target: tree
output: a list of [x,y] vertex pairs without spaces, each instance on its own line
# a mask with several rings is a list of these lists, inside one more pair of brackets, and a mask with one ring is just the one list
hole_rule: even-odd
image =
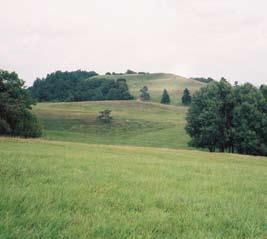
[[266,100],[267,100],[267,85],[261,85],[260,89],[262,93]]
[[190,105],[192,100],[190,93],[190,91],[186,88],[183,93],[182,99],[182,103],[185,105]]
[[170,97],[166,89],[165,88],[162,95],[161,102],[163,104],[170,104]]
[[196,78],[193,77],[191,78],[190,79],[205,83],[209,83],[215,81],[214,79],[210,77],[206,78],[202,77],[194,77]]
[[106,123],[110,123],[112,119],[111,114],[112,111],[108,109],[107,109],[103,111],[101,111],[99,112],[99,116],[96,118],[100,121]]
[[93,76],[98,75],[94,72],[82,72],[84,71],[65,72],[58,71],[50,74],[45,78],[36,80],[33,85],[29,90],[34,98],[38,101],[82,101],[105,100],[130,100],[134,98],[130,93],[125,79],[118,79],[118,80],[102,78],[94,78]]
[[226,148],[231,146],[231,140],[232,136],[231,131],[232,103],[233,100],[232,95],[232,87],[226,80],[222,78],[220,82],[214,82],[204,87],[194,95],[192,103],[187,116],[187,121],[188,123],[186,129],[188,133],[192,138],[192,144],[199,147],[207,147],[210,151],[214,151],[217,147],[221,152],[224,152]]
[[24,86],[24,80],[19,79],[18,75],[14,72],[10,73],[6,71],[0,71],[0,134],[4,135],[8,135],[30,137],[37,137],[41,136],[41,127],[37,119],[31,112],[31,107],[34,103],[28,91]]
[[150,100],[150,96],[149,91],[147,86],[145,86],[141,89],[140,90],[140,99],[144,101],[149,101]]
[[126,74],[136,74],[138,73],[129,69],[126,71]]
[[265,134],[266,132],[266,118],[267,120],[266,100],[258,89],[252,85],[247,83],[234,89],[234,93],[236,101],[235,106],[233,113],[233,117],[234,139],[236,150],[238,153],[258,155],[260,154],[264,155],[267,143]]
[[191,106],[186,117],[187,122],[186,131],[191,137],[191,146],[207,148],[212,152],[218,150],[222,152],[228,150],[228,152],[237,152],[242,154],[267,155],[267,109],[266,107],[267,101],[263,96],[262,92],[251,84],[238,85],[232,86],[223,78],[218,82],[214,82],[202,88],[194,94]]

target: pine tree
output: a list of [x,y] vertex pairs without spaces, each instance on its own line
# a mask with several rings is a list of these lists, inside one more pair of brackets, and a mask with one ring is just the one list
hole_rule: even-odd
[[148,88],[149,87],[145,86],[141,89],[140,90],[140,99],[144,101],[149,101],[150,99],[150,95],[148,89]]
[[170,104],[170,97],[166,89],[165,88],[162,95],[161,102],[163,104]]
[[182,99],[182,103],[185,105],[190,105],[192,100],[190,93],[190,91],[186,88],[183,93]]

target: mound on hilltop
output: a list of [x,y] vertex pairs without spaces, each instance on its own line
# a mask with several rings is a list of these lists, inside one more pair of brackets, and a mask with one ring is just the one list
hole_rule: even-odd
[[[163,90],[165,89],[169,92],[171,99],[171,103],[175,105],[181,105],[181,98],[183,94],[184,88],[188,88],[192,94],[193,93],[200,88],[205,85],[205,83],[191,79],[172,74],[160,73],[153,73],[149,74],[128,74],[120,75],[120,78],[126,79],[127,84],[131,93],[135,98],[139,98],[140,94],[140,89],[147,85],[151,97],[151,101],[159,103],[162,95]],[[116,79],[119,77],[115,75],[107,75],[103,76],[99,75],[92,78],[97,78]]]

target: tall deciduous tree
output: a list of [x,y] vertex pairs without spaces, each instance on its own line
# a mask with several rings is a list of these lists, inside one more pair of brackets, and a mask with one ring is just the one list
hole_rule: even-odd
[[0,134],[7,135],[21,136],[28,137],[37,137],[41,136],[41,128],[38,122],[36,117],[30,112],[33,102],[30,96],[28,91],[24,88],[24,81],[21,80],[15,72],[10,73],[6,71],[0,71]]
[[236,152],[246,154],[263,155],[267,155],[267,109],[266,107],[267,101],[260,90],[250,84],[231,86],[223,77],[220,82],[213,82],[194,94],[192,104],[187,115],[187,124],[186,129],[188,133],[192,138],[191,144],[198,147],[205,147],[212,151],[218,150],[222,152],[226,150],[230,152]]

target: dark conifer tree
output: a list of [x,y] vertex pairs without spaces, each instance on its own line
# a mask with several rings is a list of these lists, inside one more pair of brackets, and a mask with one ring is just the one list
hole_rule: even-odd
[[161,100],[161,104],[170,104],[170,97],[166,89],[164,89]]
[[192,100],[190,93],[190,91],[186,88],[183,93],[182,99],[182,103],[185,105],[190,105]]
[[144,101],[149,101],[150,100],[150,96],[149,91],[147,86],[145,86],[141,89],[140,90],[140,99]]

